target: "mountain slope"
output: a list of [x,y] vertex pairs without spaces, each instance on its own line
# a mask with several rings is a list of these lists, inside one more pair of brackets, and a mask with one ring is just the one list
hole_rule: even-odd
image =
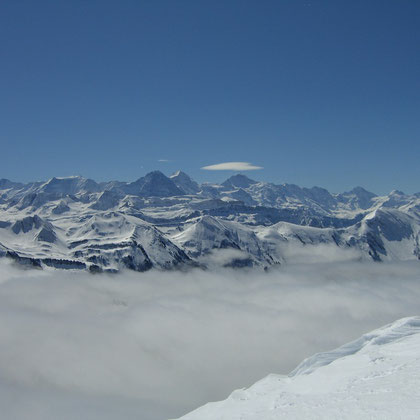
[[233,266],[242,266],[267,265],[275,263],[272,258],[265,250],[263,244],[252,230],[238,223],[222,220],[209,216],[204,216],[190,225],[189,227],[182,232],[174,235],[171,239],[176,243],[186,250],[189,255],[193,257],[205,256],[215,250],[234,250],[238,253],[232,253],[232,259],[224,260],[223,264]]
[[183,420],[276,420],[280,418],[295,419],[370,419],[418,419],[420,415],[420,316],[402,319],[365,335],[333,351],[317,354],[307,359],[287,376],[277,375],[270,375],[249,388],[235,391],[224,401],[208,404],[182,417]]
[[198,184],[194,181],[185,173],[181,171],[178,171],[169,177],[174,182],[176,186],[186,193],[189,194],[195,194],[199,192],[200,188]]
[[175,183],[169,178],[159,171],[154,171],[132,183],[128,184],[122,188],[123,191],[129,194],[145,197],[153,196],[160,197],[166,197],[184,195],[184,191],[177,187]]
[[92,271],[117,271],[124,268],[140,271],[144,271],[154,267],[164,269],[169,269],[183,265],[191,265],[192,261],[185,253],[168,239],[155,227],[139,219],[116,212],[99,212],[94,214],[88,213],[80,218],[67,216],[64,220],[60,218],[55,219],[53,223],[47,222],[36,215],[16,220],[13,224],[5,222],[0,227],[0,244],[4,252],[4,256],[8,256],[20,262],[24,262],[37,266],[46,265],[61,268],[71,268],[88,269]]

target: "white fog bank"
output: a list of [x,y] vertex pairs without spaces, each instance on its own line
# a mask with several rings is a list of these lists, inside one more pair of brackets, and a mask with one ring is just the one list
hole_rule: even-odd
[[95,419],[160,420],[179,416],[209,401],[223,399],[234,389],[247,386],[270,373],[288,373],[305,358],[317,352],[331,349],[358,337],[364,333],[402,317],[420,314],[420,266],[418,262],[392,264],[364,263],[339,263],[294,265],[263,273],[254,271],[172,272],[124,273],[112,276],[60,271],[22,270],[2,261],[0,268],[0,402],[3,418],[20,420]]

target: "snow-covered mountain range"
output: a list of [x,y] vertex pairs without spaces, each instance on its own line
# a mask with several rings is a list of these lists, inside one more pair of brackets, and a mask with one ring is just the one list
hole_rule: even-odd
[[286,262],[301,252],[310,254],[318,244],[326,251],[317,254],[321,257],[336,251],[355,259],[392,260],[418,259],[420,255],[419,239],[420,221],[420,194],[408,195],[396,190],[385,196],[378,196],[359,187],[336,195],[320,187],[304,188],[290,184],[279,185],[254,181],[243,175],[234,175],[221,184],[199,184],[180,171],[168,177],[157,170],[133,182],[114,181],[103,183],[77,176],[51,179],[45,182],[17,183],[4,179],[0,179],[0,255],[29,265],[87,269],[94,272],[119,270],[125,268],[141,271],[154,267],[164,269],[216,265],[243,267],[259,266],[265,268]]
[[330,352],[317,354],[305,360],[287,376],[281,375],[269,375],[249,388],[235,391],[224,401],[208,404],[182,417],[182,420],[276,420],[280,418],[293,419],[381,419],[420,419],[420,317],[403,318],[394,323],[364,335],[356,340]]

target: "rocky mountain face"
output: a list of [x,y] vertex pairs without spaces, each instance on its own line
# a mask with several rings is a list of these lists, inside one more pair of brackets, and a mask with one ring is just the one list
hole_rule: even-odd
[[320,187],[304,188],[291,184],[276,184],[254,181],[243,175],[234,175],[221,184],[198,184],[181,170],[169,177],[158,171],[154,171],[131,183],[115,181],[102,183],[80,177],[54,178],[46,182],[17,183],[4,179],[0,179],[0,256],[12,258],[20,263],[38,267],[46,266],[83,269],[95,272],[119,270],[125,268],[142,271],[152,268],[166,269],[216,265],[236,267],[261,267],[267,269],[274,265],[297,261],[297,256],[314,259],[330,258],[334,259],[347,258],[378,261],[416,259],[420,256],[419,238],[420,222],[420,194],[408,195],[396,190],[385,196],[378,196],[359,187],[348,192],[334,194]]

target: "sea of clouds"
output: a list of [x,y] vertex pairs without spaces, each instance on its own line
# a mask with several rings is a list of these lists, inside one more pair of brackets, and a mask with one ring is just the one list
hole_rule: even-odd
[[305,358],[317,352],[334,348],[356,338],[366,332],[402,317],[420,314],[420,265],[418,261],[401,263],[364,263],[347,261],[321,263],[307,262],[282,266],[269,272],[236,270],[173,272],[154,271],[143,273],[126,272],[116,275],[94,275],[56,270],[25,270],[2,260],[0,264],[0,403],[2,418],[22,420],[116,419],[157,420],[177,417],[206,402],[225,398],[233,389],[248,386],[270,373],[287,373]]

